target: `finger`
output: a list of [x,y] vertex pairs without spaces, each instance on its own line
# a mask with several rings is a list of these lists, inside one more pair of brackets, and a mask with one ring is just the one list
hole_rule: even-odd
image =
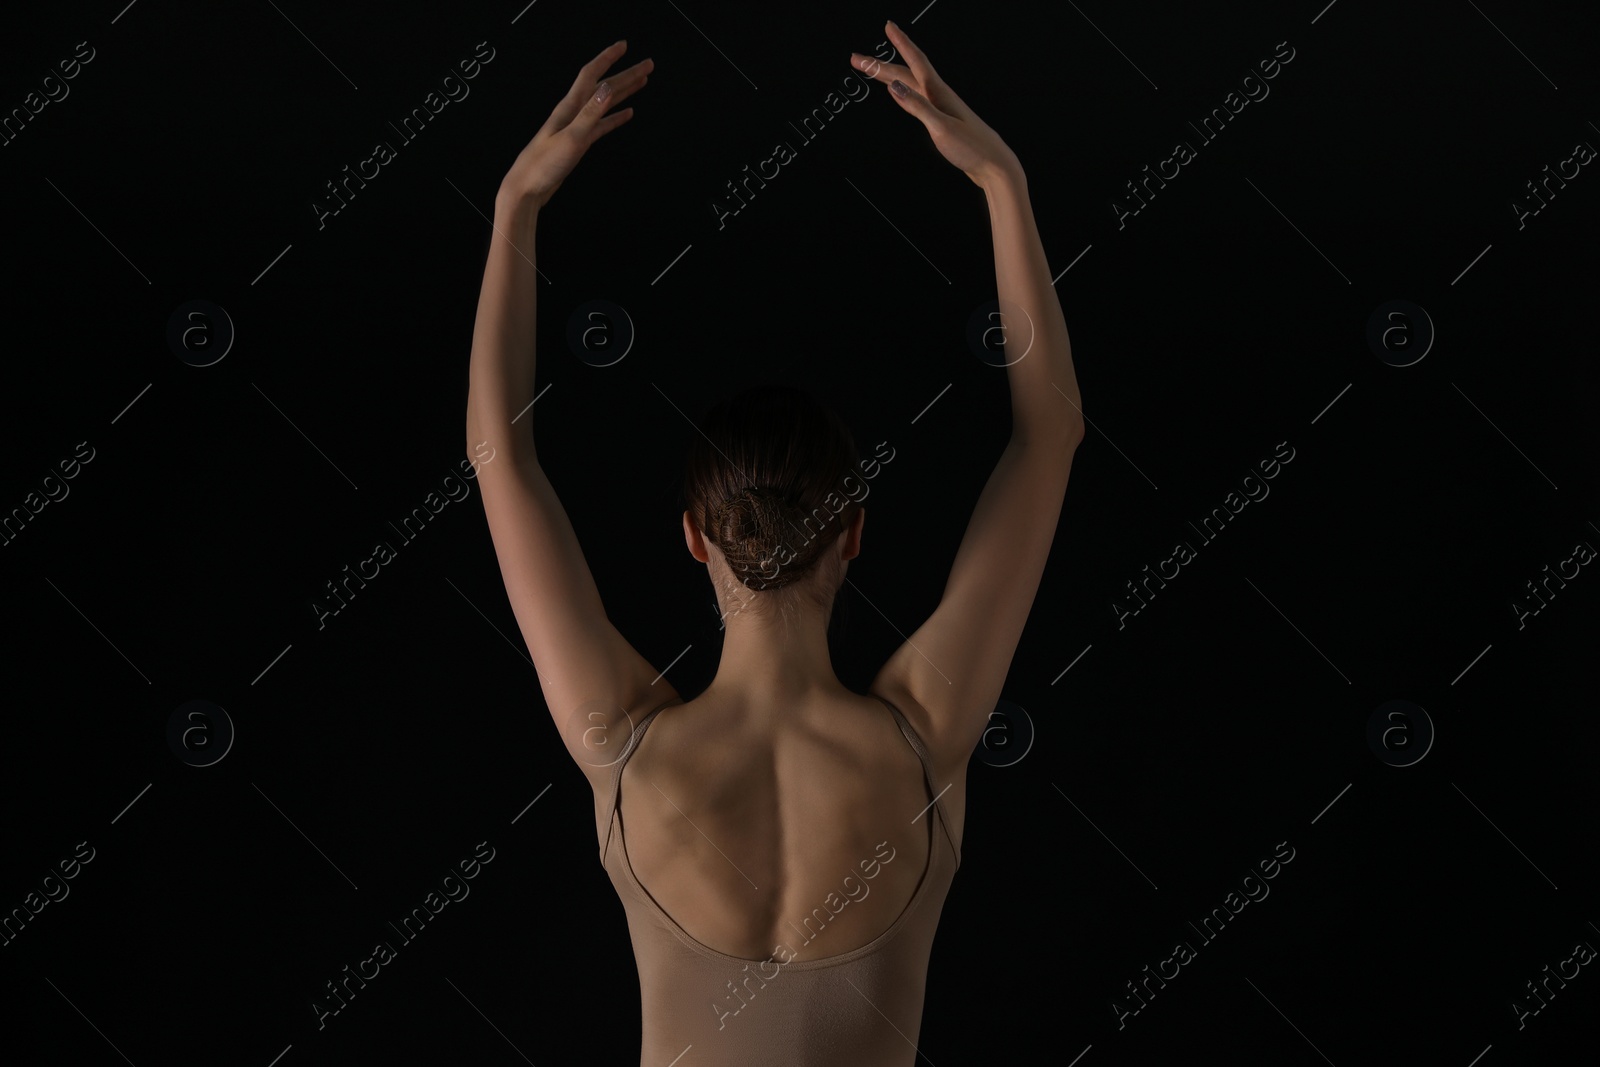
[[[653,71],[653,58],[646,58],[619,72],[607,76],[604,80],[610,83],[614,90],[623,81],[641,74],[647,74]],[[598,79],[588,83],[576,97],[580,105],[592,94],[599,84]]]
[[621,40],[603,50],[581,68],[572,86],[553,110],[545,125],[548,130],[559,130],[571,122],[585,102],[592,94],[600,77],[626,50],[626,40]]
[[583,66],[573,84],[571,92],[576,93],[580,99],[589,95],[601,76],[626,50],[626,40],[619,40],[599,53],[590,61]]
[[590,143],[594,142],[617,127],[627,122],[633,117],[634,109],[630,107],[606,116],[597,123],[590,134]]
[[890,94],[903,109],[911,113],[923,122],[931,132],[949,118],[931,104],[924,95],[900,79],[894,79],[890,85]]
[[891,64],[875,58],[857,53],[851,53],[852,66],[874,80],[887,84],[897,77],[908,84],[918,81],[908,68],[897,64]]
[[[558,122],[553,128],[557,130],[570,126],[580,126],[579,132],[587,131],[603,115],[647,83],[649,73],[653,70],[653,59],[646,59],[618,74],[606,78],[591,89],[587,97],[573,101],[564,117],[565,121]],[[609,93],[604,99],[598,99],[598,89],[604,85]],[[553,114],[552,121],[563,117]],[[564,100],[563,107],[568,107]]]
[[647,83],[648,71],[635,71],[615,78],[608,78],[600,83],[595,94],[582,106],[568,127],[576,136],[590,138],[594,137],[594,131],[608,111]]
[[912,72],[919,83],[926,84],[936,83],[940,78],[924,53],[916,46],[902,30],[891,21],[886,23],[891,42],[903,53]]
[[870,77],[887,85],[897,78],[912,88],[917,88],[927,93],[937,109],[963,119],[972,118],[971,110],[948,85],[939,80],[930,82],[922,79],[906,67],[888,63],[852,52],[852,65]]
[[653,59],[648,58],[620,72],[606,77],[602,82],[590,87],[587,97],[579,101],[580,105],[593,99],[593,95],[600,84],[607,84],[611,90],[607,106],[614,106],[643,85],[654,68]]

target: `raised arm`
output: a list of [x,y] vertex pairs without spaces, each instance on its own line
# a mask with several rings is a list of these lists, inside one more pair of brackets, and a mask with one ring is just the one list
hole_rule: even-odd
[[886,663],[870,688],[893,700],[905,700],[925,712],[923,728],[936,758],[952,770],[964,764],[981,737],[998,700],[1051,548],[1076,447],[1085,427],[1066,326],[1032,214],[1025,177],[1014,152],[945,85],[917,47],[893,24],[888,28],[909,69],[852,56],[857,66],[888,84],[901,107],[922,121],[942,154],[986,191],[993,236],[998,294],[1013,415],[1011,438],[980,496],[956,556],[942,598],[931,616]]
[[466,421],[468,455],[481,455],[486,442],[494,458],[477,473],[487,518],[509,598],[537,672],[545,700],[571,754],[593,783],[601,776],[610,751],[627,739],[626,719],[609,711],[623,708],[636,723],[641,713],[677,694],[644,659],[610,623],[568,517],[536,456],[533,431],[536,301],[535,242],[538,214],[591,143],[632,116],[631,107],[607,116],[606,111],[642,86],[652,65],[648,59],[607,80],[607,94],[596,96],[598,78],[626,49],[620,41],[583,67],[572,87],[506,175],[496,197],[493,229],[472,341]]

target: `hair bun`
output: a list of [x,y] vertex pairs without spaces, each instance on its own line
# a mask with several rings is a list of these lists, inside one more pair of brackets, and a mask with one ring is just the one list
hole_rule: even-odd
[[[802,539],[800,550],[796,552],[791,543],[796,539],[789,535],[799,508],[798,501],[771,487],[755,485],[743,487],[722,500],[712,511],[712,535],[734,573],[749,588],[763,590],[781,587],[801,577],[811,562],[811,546]],[[780,563],[780,550],[790,543],[788,564]]]

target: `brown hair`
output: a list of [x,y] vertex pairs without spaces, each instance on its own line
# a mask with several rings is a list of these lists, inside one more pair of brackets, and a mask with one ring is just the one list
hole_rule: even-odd
[[703,535],[720,549],[734,576],[752,591],[780,589],[807,576],[854,519],[861,505],[847,496],[842,483],[858,471],[859,459],[852,435],[838,415],[801,389],[780,385],[750,387],[710,408],[690,442],[683,490],[687,509]]

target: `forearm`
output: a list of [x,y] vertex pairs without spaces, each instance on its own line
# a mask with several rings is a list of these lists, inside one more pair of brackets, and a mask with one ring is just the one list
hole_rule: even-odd
[[467,446],[469,451],[485,440],[497,450],[505,449],[513,456],[534,456],[531,403],[535,395],[536,290],[535,241],[539,202],[534,198],[509,196],[503,192],[496,197],[492,239],[487,258],[476,318],[471,350],[467,415]]
[[998,295],[1005,338],[1005,357],[1013,410],[1013,437],[1022,441],[1081,437],[1084,423],[1065,319],[1050,274],[1033,214],[1023,171],[1011,167],[985,185],[993,235]]

